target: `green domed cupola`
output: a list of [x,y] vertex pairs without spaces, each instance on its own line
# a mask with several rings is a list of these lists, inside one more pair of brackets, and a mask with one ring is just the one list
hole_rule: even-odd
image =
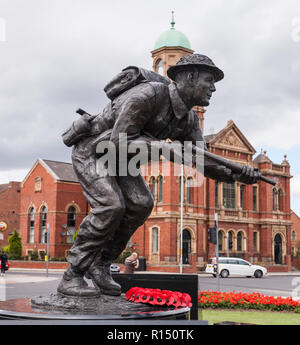
[[191,46],[189,41],[187,37],[181,32],[175,29],[174,13],[172,10],[172,15],[171,28],[167,31],[161,34],[155,43],[154,48],[154,50],[164,47],[175,47],[179,46],[187,49],[191,49]]

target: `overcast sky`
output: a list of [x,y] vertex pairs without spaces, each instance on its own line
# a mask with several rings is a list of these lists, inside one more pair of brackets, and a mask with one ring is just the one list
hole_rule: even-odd
[[74,112],[79,106],[91,113],[99,113],[108,101],[103,90],[106,83],[123,68],[129,65],[135,65],[151,69],[152,61],[150,53],[158,36],[170,28],[171,10],[175,11],[175,28],[186,34],[194,51],[207,55],[224,71],[226,78],[216,85],[217,89],[206,112],[205,125],[205,135],[223,129],[229,119],[233,120],[259,153],[265,148],[270,159],[276,163],[281,163],[286,153],[292,168],[292,207],[300,216],[300,164],[299,160],[300,144],[299,136],[300,120],[300,2],[296,0],[223,0],[206,1],[198,0],[154,0],[150,1],[142,0],[0,0],[0,160],[0,184],[13,180],[22,180],[38,158],[66,161],[70,161],[70,149],[62,144],[61,134],[77,116]]

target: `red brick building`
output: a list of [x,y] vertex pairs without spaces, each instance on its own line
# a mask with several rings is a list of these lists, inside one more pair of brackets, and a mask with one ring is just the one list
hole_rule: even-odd
[[21,182],[14,182],[12,181],[8,183],[0,185],[0,222],[4,222],[7,226],[6,230],[0,232],[0,249],[8,245],[8,239],[9,235],[15,230],[19,230],[20,197]]
[[[285,156],[281,164],[276,164],[269,159],[265,152],[254,157],[256,151],[241,131],[232,121],[228,121],[227,125],[217,133],[205,136],[208,148],[211,152],[242,164],[258,168],[262,174],[277,181],[276,188],[270,185],[260,181],[255,185],[251,186],[238,183],[230,184],[222,183],[206,178],[200,183],[201,177],[197,176],[194,171],[185,171],[184,175],[183,216],[182,233],[181,228],[179,168],[171,164],[171,173],[164,173],[167,162],[163,160],[153,170],[144,168],[144,175],[152,190],[155,198],[155,204],[153,212],[145,224],[134,234],[132,241],[137,243],[140,254],[146,257],[149,268],[156,270],[178,271],[181,254],[180,248],[182,243],[182,260],[185,265],[185,271],[195,271],[203,266],[209,258],[215,255],[215,245],[208,243],[207,237],[208,229],[214,225],[214,214],[218,213],[219,227],[219,249],[220,255],[234,255],[270,266],[277,265],[275,269],[290,270],[291,260],[290,176],[290,167]],[[174,20],[172,20],[171,29],[159,37],[152,52],[153,64],[153,70],[164,75],[169,67],[175,64],[182,56],[193,53],[188,40],[185,35],[174,28]],[[205,134],[204,127],[204,116],[205,110],[201,107],[195,107],[195,111],[199,117],[200,126]],[[191,187],[197,178],[197,187]],[[174,168],[177,172],[174,177]]]
[[[155,198],[155,205],[152,213],[144,225],[140,227],[130,240],[136,244],[139,254],[146,258],[147,268],[151,270],[179,271],[182,244],[182,256],[184,272],[195,272],[203,268],[208,259],[215,255],[215,245],[208,243],[207,234],[208,228],[213,226],[215,213],[218,213],[219,229],[219,250],[221,255],[233,255],[242,257],[255,263],[262,263],[274,270],[289,270],[291,266],[291,247],[290,166],[285,157],[279,165],[272,162],[265,152],[255,156],[255,150],[244,134],[231,120],[220,132],[205,136],[209,151],[242,164],[257,167],[262,174],[277,181],[276,188],[261,181],[254,185],[246,185],[239,183],[228,184],[214,181],[187,169],[184,170],[183,217],[181,226],[180,184],[179,167],[162,159],[150,168],[142,167],[143,173]],[[50,239],[50,257],[60,257],[65,255],[71,245],[73,233],[89,210],[71,164],[38,159],[22,183],[20,215],[20,232],[23,242],[23,254],[28,255],[32,251],[38,251],[42,256],[46,249],[45,234],[49,223]],[[176,62],[181,56],[193,53],[186,37],[175,29],[173,23],[169,33],[165,34],[158,40],[152,53],[154,70],[165,75],[168,67]],[[200,125],[203,130],[205,109],[198,107],[194,109],[199,117]]]
[[292,256],[296,256],[299,251],[299,255],[300,253],[300,218],[296,213],[292,211],[291,216],[292,225],[291,234],[291,252]]
[[[261,181],[254,185],[246,185],[237,182],[232,184],[224,183],[205,178],[202,185],[191,187],[195,174],[191,171],[184,174],[183,233],[182,247],[185,272],[200,270],[210,257],[215,256],[215,245],[208,243],[207,237],[208,229],[214,225],[214,214],[218,213],[219,231],[219,249],[220,255],[238,256],[255,263],[261,263],[276,270],[289,270],[291,262],[291,240],[290,193],[290,167],[285,157],[281,164],[275,164],[267,157],[266,152],[258,155],[253,159],[255,151],[244,135],[233,122],[229,121],[226,127],[214,135],[205,136],[210,151],[242,164],[257,167],[262,174],[277,181],[276,188]],[[181,228],[180,209],[180,178],[172,173],[175,168],[171,163],[171,174],[165,176],[163,172],[166,161],[162,160],[154,173],[144,175],[154,193],[155,199],[155,206],[151,215],[144,225],[134,234],[132,241],[136,243],[141,255],[146,257],[150,269],[157,270],[179,271],[180,259]]]
[[[200,177],[198,186],[193,187],[192,181],[196,178],[195,171],[185,170],[184,178],[183,211],[183,266],[185,272],[194,272],[201,269],[210,257],[215,256],[215,245],[208,243],[207,236],[208,228],[214,226],[214,214],[218,212],[219,228],[219,247],[220,255],[234,255],[270,266],[276,265],[275,270],[290,270],[291,254],[291,247],[290,186],[290,167],[285,158],[281,164],[274,164],[265,154],[260,154],[253,159],[254,149],[234,123],[230,120],[226,127],[218,133],[206,137],[209,150],[243,164],[257,167],[263,174],[278,181],[275,188],[263,182],[259,182],[255,185],[244,185],[240,183],[228,184],[222,183],[206,178]],[[33,251],[38,251],[42,257],[46,250],[45,232],[49,223],[50,238],[49,243],[50,257],[64,257],[73,242],[73,234],[88,211],[88,207],[70,163],[58,162],[39,159],[28,173],[21,186],[20,228],[23,244],[23,255],[29,255]],[[132,238],[140,255],[145,257],[148,269],[179,272],[181,233],[180,208],[180,168],[162,158],[159,163],[152,165],[152,171],[144,166],[142,170],[155,198],[155,205],[152,213],[144,225],[139,228]]]
[[22,238],[23,246],[23,255],[29,255],[33,252],[38,252],[41,257],[46,253],[46,245],[47,241],[46,234],[49,225],[49,253],[50,257],[64,257],[73,242],[73,236],[82,220],[87,213],[87,203],[84,197],[76,176],[70,163],[59,162],[48,160],[38,159],[21,184],[20,228],[20,234]]

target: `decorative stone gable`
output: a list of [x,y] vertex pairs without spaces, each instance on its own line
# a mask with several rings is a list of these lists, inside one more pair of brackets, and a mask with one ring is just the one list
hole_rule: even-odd
[[213,152],[217,149],[220,151],[221,155],[226,155],[230,152],[235,155],[230,158],[235,158],[249,161],[256,151],[244,135],[235,124],[231,119],[227,124],[228,125],[216,134],[208,138],[208,143]]
[[224,137],[220,138],[220,140],[216,142],[216,144],[225,145],[223,146],[228,146],[232,147],[232,146],[243,149],[248,151],[249,149],[238,136],[236,132],[232,129],[227,133],[226,133]]

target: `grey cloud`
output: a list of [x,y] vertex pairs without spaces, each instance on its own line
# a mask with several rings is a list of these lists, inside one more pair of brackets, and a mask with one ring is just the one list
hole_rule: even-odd
[[233,119],[241,129],[246,129],[250,139],[263,138],[264,131],[272,132],[272,125],[279,121],[279,113],[295,114],[300,108],[298,93],[300,68],[297,64],[300,45],[291,40],[292,18],[300,14],[300,4],[296,1],[266,0],[262,2],[218,0],[208,3],[191,0],[185,3],[181,1],[139,1],[135,0],[106,2],[102,1],[65,0],[25,1],[16,0],[12,1],[0,1],[1,15],[7,21],[7,42],[0,44],[1,63],[0,68],[0,126],[1,130],[0,145],[1,169],[29,168],[38,157],[70,161],[70,149],[63,145],[60,136],[76,117],[75,109],[81,107],[92,113],[99,113],[108,101],[103,91],[105,84],[123,68],[129,65],[138,65],[150,69],[152,64],[150,52],[157,37],[170,27],[170,11],[175,10],[176,28],[188,36],[194,50],[210,56],[225,71],[225,79],[216,85],[217,91],[206,114],[205,127],[208,132],[212,126],[217,130],[224,126],[228,119]]

